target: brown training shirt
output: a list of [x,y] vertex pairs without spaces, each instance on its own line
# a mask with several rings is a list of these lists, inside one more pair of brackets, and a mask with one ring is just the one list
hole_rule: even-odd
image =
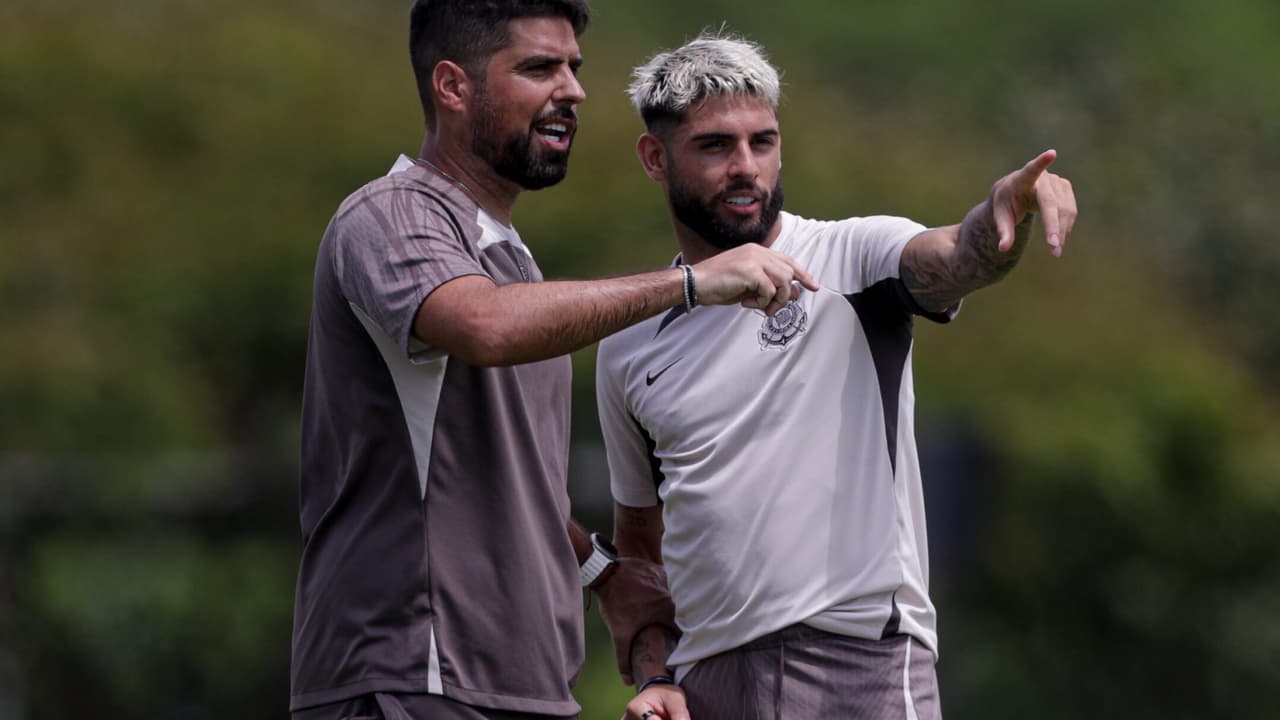
[[577,564],[566,533],[571,369],[569,357],[511,367],[477,368],[421,343],[410,332],[420,303],[438,286],[458,276],[483,275],[500,284],[541,281],[541,273],[515,231],[493,221],[459,188],[424,166],[401,162],[407,168],[370,182],[343,202],[325,233],[317,256],[301,425],[300,514],[304,545],[296,593],[290,709],[297,710],[373,692],[430,692],[480,707],[553,715],[578,714],[570,689],[583,662],[582,598]]

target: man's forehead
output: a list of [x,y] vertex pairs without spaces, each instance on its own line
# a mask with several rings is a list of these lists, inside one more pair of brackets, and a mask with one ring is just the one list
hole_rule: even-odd
[[768,101],[753,95],[739,95],[735,96],[717,95],[704,98],[690,106],[684,113],[680,128],[683,133],[691,135],[705,134],[710,132],[747,133],[751,134],[770,130],[777,131],[778,127],[776,108]]
[[518,61],[526,57],[538,55],[571,59],[580,58],[580,51],[572,25],[567,18],[555,17],[513,18],[508,24],[508,45],[496,54],[511,60]]

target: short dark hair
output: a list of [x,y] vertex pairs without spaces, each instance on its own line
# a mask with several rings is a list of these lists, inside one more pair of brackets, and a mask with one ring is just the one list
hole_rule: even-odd
[[416,0],[410,14],[409,50],[426,123],[430,128],[435,122],[432,96],[432,75],[435,67],[440,61],[448,60],[456,63],[481,80],[484,65],[492,55],[507,46],[509,41],[508,22],[514,19],[530,17],[563,17],[571,23],[576,37],[582,34],[589,21],[590,11],[586,0]]

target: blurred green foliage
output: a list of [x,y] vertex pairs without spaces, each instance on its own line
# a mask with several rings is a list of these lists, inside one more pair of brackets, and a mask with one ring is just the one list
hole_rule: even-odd
[[[930,496],[934,590],[941,617],[940,679],[948,718],[1280,717],[1280,435],[1275,368],[1280,360],[1280,248],[1270,224],[1280,168],[1279,6],[1269,0],[1135,2],[1131,1],[793,3],[652,0],[645,3],[600,3],[583,45],[588,99],[568,181],[521,200],[516,221],[549,277],[586,277],[662,265],[675,253],[662,197],[632,156],[640,125],[622,94],[630,68],[652,52],[723,24],[764,43],[785,74],[785,174],[790,210],[816,218],[892,212],[935,225],[957,222],[994,181],[1047,146],[1059,149],[1058,171],[1075,181],[1083,214],[1066,256],[1054,261],[1037,246],[1003,285],[975,294],[953,327],[919,326],[915,351],[920,437]],[[285,712],[292,587],[297,558],[296,431],[315,245],[339,201],[420,143],[420,115],[404,48],[408,3],[111,0],[63,3],[10,0],[0,7],[0,461],[0,718],[279,716]],[[607,527],[607,508],[588,502],[604,480],[587,459],[597,452],[590,349],[576,354],[575,499],[589,525]],[[579,687],[585,718],[616,717],[630,692],[616,681],[606,640],[592,611],[590,660]]]

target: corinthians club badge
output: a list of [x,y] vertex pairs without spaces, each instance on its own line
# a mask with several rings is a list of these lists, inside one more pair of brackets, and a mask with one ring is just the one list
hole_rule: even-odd
[[762,349],[776,348],[783,349],[794,340],[806,332],[808,316],[806,312],[794,299],[771,317],[766,315],[759,334],[759,338]]

